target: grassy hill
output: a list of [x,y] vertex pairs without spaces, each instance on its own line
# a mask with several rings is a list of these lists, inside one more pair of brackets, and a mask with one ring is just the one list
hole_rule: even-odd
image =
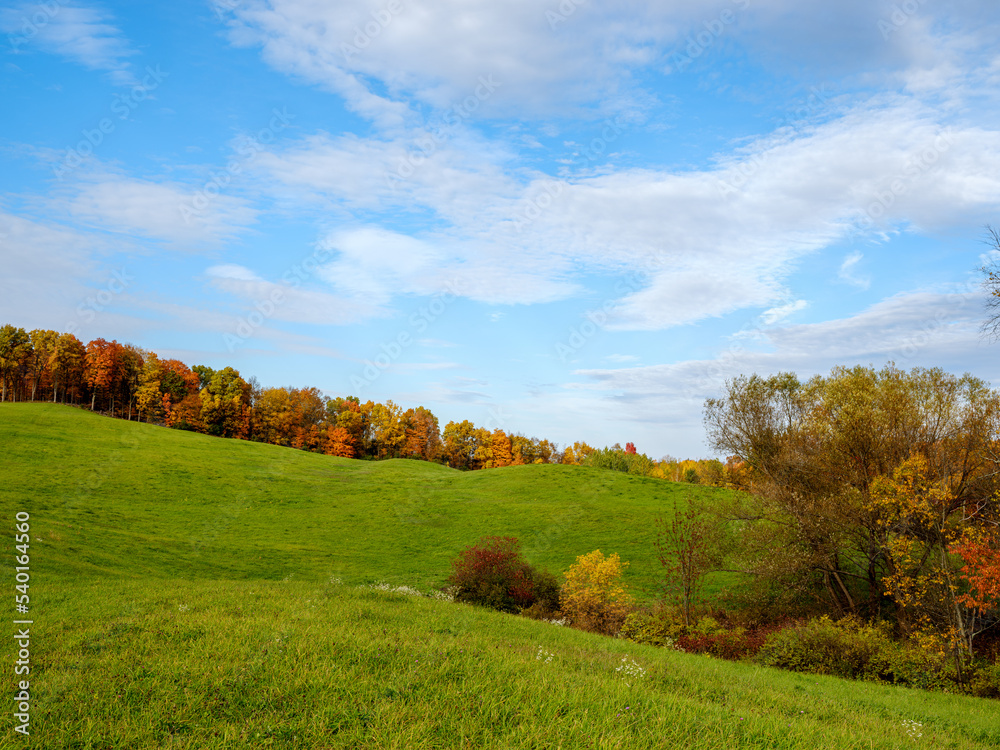
[[576,466],[534,465],[465,473],[412,459],[375,462],[334,458],[275,446],[222,439],[107,418],[56,404],[0,404],[3,481],[0,494],[4,509],[27,509],[34,517],[36,536],[44,538],[36,565],[59,576],[118,575],[200,579],[286,579],[321,581],[336,575],[350,585],[381,580],[427,589],[444,584],[451,561],[464,547],[486,534],[519,537],[528,561],[559,574],[579,556],[599,548],[629,561],[628,583],[654,597],[661,574],[654,547],[654,519],[692,495],[724,492]]
[[[465,606],[357,585],[377,579],[429,589],[443,580],[453,554],[484,532],[519,535],[532,562],[561,571],[580,553],[599,547],[633,561],[632,584],[652,590],[658,573],[651,549],[649,523],[684,487],[575,467],[533,466],[466,474],[418,462],[357,462],[119,422],[62,407],[0,404],[0,500],[6,519],[23,509],[31,513],[32,746],[48,748],[463,748],[969,748],[1000,747],[997,702],[780,672],[647,647]],[[0,747],[27,747],[6,721]],[[5,638],[0,656],[8,666],[15,662],[13,639]],[[15,694],[12,670],[4,667],[3,691]]]

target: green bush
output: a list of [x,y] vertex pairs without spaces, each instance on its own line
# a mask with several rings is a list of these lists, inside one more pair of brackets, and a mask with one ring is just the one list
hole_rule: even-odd
[[619,637],[641,644],[662,647],[673,647],[682,629],[680,625],[671,621],[663,612],[637,611],[627,615],[619,633]]
[[970,692],[976,696],[988,698],[1000,698],[1000,662],[993,664],[987,664],[980,667],[973,676],[970,682]]
[[713,617],[707,615],[700,618],[691,630],[695,633],[704,636],[712,636],[727,632],[727,630]]
[[755,659],[760,663],[793,671],[832,675],[845,678],[872,680],[928,689],[939,689],[954,685],[953,676],[946,660],[935,654],[930,654],[912,645],[894,641],[886,626],[867,624],[851,617],[835,622],[826,616],[778,631],[767,639]]
[[628,453],[623,450],[614,448],[597,449],[582,461],[583,465],[612,470],[640,476],[649,476],[657,465],[646,454]]

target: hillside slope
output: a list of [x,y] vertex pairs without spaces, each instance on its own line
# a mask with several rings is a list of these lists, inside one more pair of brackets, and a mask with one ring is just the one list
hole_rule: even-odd
[[443,584],[451,561],[463,547],[488,534],[518,536],[529,561],[558,573],[583,554],[599,548],[630,562],[627,581],[648,596],[655,595],[661,573],[654,547],[653,520],[690,496],[725,492],[577,466],[534,465],[465,473],[427,462],[404,460],[373,462],[335,458],[275,446],[222,439],[107,418],[60,405],[0,403],[0,464],[4,478],[0,499],[5,512],[30,511],[42,546],[36,564],[59,577],[115,574],[197,579],[242,578],[325,580],[334,575],[351,584],[381,580],[427,588]]
[[[517,617],[355,583],[383,578],[428,589],[442,581],[453,553],[482,533],[512,533],[524,538],[531,561],[561,570],[580,552],[599,546],[634,560],[633,581],[653,587],[658,571],[649,554],[649,521],[688,488],[576,467],[532,466],[466,474],[419,462],[357,462],[125,423],[57,406],[0,404],[0,504],[7,519],[24,510],[31,514],[31,746],[50,748],[475,748],[779,748],[783,750],[924,748],[970,750],[1000,746],[997,702],[788,673],[633,644]],[[0,747],[27,747],[7,723]],[[0,658],[13,665],[18,642],[4,638]],[[12,669],[0,683],[7,696],[17,694]]]
[[[175,581],[147,579],[70,585],[42,583],[35,617],[32,746],[51,748],[263,748],[681,748],[693,750],[753,748],[862,750],[912,748],[971,750],[1000,747],[997,702],[784,672],[644,646],[462,605],[341,585],[272,581]],[[9,665],[14,657],[11,639],[5,639],[2,656]],[[10,675],[2,682],[14,694]]]

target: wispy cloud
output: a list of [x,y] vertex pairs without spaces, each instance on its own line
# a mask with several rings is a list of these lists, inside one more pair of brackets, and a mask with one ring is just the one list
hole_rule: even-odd
[[846,257],[839,268],[838,277],[843,281],[859,289],[864,290],[870,289],[871,281],[870,277],[857,275],[856,268],[863,259],[863,254],[858,251],[854,251]]
[[23,4],[10,8],[0,9],[0,30],[7,33],[15,52],[35,48],[43,52],[60,56],[91,69],[108,72],[115,83],[129,85],[135,82],[129,58],[137,54],[123,33],[115,24],[111,14],[99,9],[70,3],[53,1],[39,4]]
[[762,322],[766,325],[772,325],[788,317],[794,313],[804,309],[808,306],[808,302],[804,300],[797,300],[784,305],[772,308],[762,313],[761,318]]
[[258,211],[245,199],[233,196],[219,195],[207,204],[202,212],[191,216],[183,210],[195,193],[195,186],[172,182],[137,179],[112,173],[91,173],[61,191],[47,202],[51,209],[74,220],[78,223],[103,232],[108,230],[130,236],[162,241],[182,250],[201,250],[238,236],[256,221]]

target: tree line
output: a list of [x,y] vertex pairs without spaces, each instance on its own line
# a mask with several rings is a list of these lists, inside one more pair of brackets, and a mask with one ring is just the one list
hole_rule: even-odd
[[166,359],[131,344],[97,338],[85,344],[72,334],[20,328],[6,323],[0,330],[0,401],[47,401],[86,406],[114,417],[148,422],[211,435],[269,443],[342,457],[375,459],[410,458],[444,463],[455,468],[470,470],[536,463],[583,463],[596,450],[581,441],[562,449],[550,441],[478,426],[468,420],[448,422],[441,430],[437,417],[425,407],[404,409],[390,400],[383,403],[360,400],[357,396],[326,397],[315,387],[261,387],[254,377],[247,380],[232,366],[216,370],[203,364],[190,367],[177,359]]
[[706,401],[705,423],[712,446],[738,458],[745,490],[712,510],[736,534],[728,558],[730,569],[744,573],[749,581],[746,600],[765,613],[804,612],[891,621],[902,638],[930,641],[953,658],[959,673],[975,653],[976,637],[988,632],[996,639],[1000,616],[1000,394],[977,377],[951,375],[937,368],[903,371],[891,363],[878,371],[871,367],[838,368],[804,382],[789,372],[770,377],[744,376],[728,382],[723,396]]

